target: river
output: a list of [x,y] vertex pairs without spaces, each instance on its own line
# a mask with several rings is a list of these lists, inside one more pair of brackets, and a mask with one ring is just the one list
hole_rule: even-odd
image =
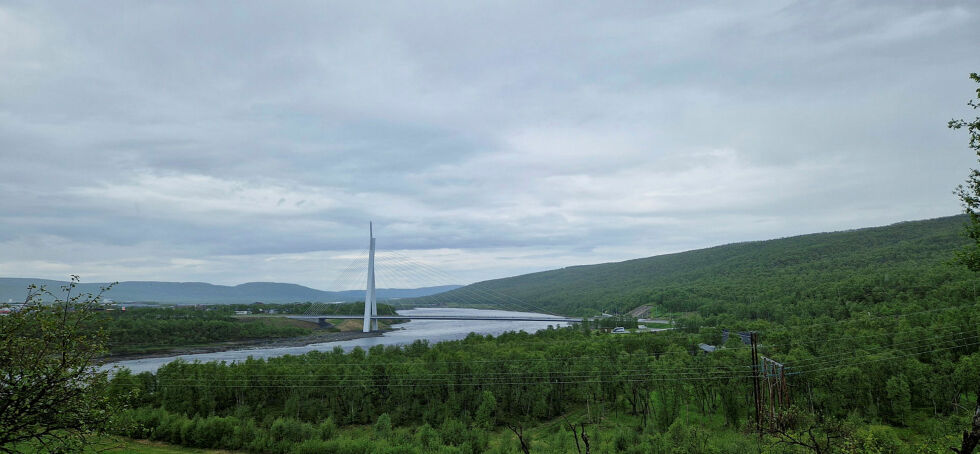
[[[207,353],[148,358],[107,363],[102,368],[126,367],[134,373],[147,371],[154,372],[163,365],[177,359],[205,362],[214,361],[235,362],[251,358],[268,358],[286,355],[299,355],[312,351],[329,351],[336,347],[349,351],[358,346],[367,349],[376,345],[403,345],[410,344],[416,340],[427,340],[430,344],[445,341],[463,339],[470,333],[498,335],[508,331],[523,331],[531,333],[553,326],[567,326],[568,323],[557,322],[505,321],[482,321],[412,320],[395,326],[402,329],[387,332],[380,336],[343,341],[310,344],[305,346],[264,348],[256,347],[246,349]],[[420,308],[397,311],[401,315],[438,315],[496,317],[542,316],[544,314],[495,310],[486,310],[451,308]]]

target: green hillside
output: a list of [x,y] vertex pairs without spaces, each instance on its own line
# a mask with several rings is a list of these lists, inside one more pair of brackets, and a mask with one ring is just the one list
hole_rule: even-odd
[[740,243],[614,263],[572,267],[482,282],[441,294],[416,300],[421,304],[451,304],[458,301],[492,303],[496,296],[502,294],[554,312],[588,316],[602,311],[623,313],[639,305],[652,304],[664,311],[679,312],[698,310],[705,314],[732,313],[740,318],[766,318],[778,320],[790,315],[827,315],[845,317],[850,305],[833,302],[865,303],[903,298],[926,304],[932,298],[948,300],[974,297],[976,275],[960,267],[947,265],[955,250],[968,243],[961,232],[966,216],[953,216],[928,220],[897,223],[889,226],[829,233],[819,233],[764,241]]

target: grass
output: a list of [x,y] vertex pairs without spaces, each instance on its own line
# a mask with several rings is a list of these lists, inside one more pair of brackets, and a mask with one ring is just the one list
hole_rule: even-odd
[[[327,321],[334,325],[333,329],[341,332],[358,331],[362,331],[363,325],[363,321],[359,319],[328,319]],[[391,329],[392,325],[395,324],[393,320],[381,320],[379,323],[379,328],[383,330]]]
[[335,320],[331,320],[331,322],[338,322],[334,324],[336,328],[343,332],[350,331],[358,331],[362,330],[363,326],[363,320],[347,319],[337,319]]
[[318,324],[312,321],[295,319],[286,317],[265,317],[263,318],[252,319],[248,322],[255,323],[260,323],[275,327],[293,327],[314,330],[319,328]]
[[111,448],[102,452],[115,453],[130,453],[153,454],[225,454],[236,453],[239,451],[213,450],[183,447],[154,441],[122,439],[123,440],[107,440],[100,449]]
[[[119,437],[105,437],[98,440],[81,452],[86,453],[127,453],[150,454],[235,454],[241,451],[215,450],[185,447],[147,440],[136,440]],[[15,447],[16,451],[30,454],[44,452],[37,450],[36,445],[22,445]]]

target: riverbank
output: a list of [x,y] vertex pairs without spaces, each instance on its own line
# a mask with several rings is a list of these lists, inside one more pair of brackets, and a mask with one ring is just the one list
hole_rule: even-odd
[[173,347],[139,353],[111,354],[98,359],[98,365],[123,361],[152,358],[223,352],[225,351],[283,347],[298,347],[320,343],[346,341],[364,338],[378,337],[393,330],[386,330],[370,332],[354,331],[329,332],[319,331],[310,335],[288,338],[273,338],[223,342],[214,344]]
[[[124,367],[137,374],[143,372],[154,372],[160,367],[179,357],[186,361],[214,361],[230,363],[254,359],[264,359],[290,355],[301,355],[314,350],[329,351],[339,347],[345,351],[360,347],[366,350],[381,345],[407,345],[420,341],[430,344],[463,339],[473,333],[481,335],[499,335],[505,332],[520,331],[531,333],[550,327],[560,327],[568,324],[548,321],[512,321],[491,320],[495,317],[519,317],[539,314],[494,310],[455,309],[415,309],[402,311],[401,315],[409,316],[414,315],[424,316],[441,315],[477,317],[469,320],[439,320],[413,319],[397,325],[398,329],[384,331],[382,336],[377,333],[363,334],[358,320],[346,320],[335,325],[341,332],[329,333],[348,337],[306,337],[288,340],[284,338],[275,342],[255,343],[231,348],[222,343],[220,351],[215,351],[215,346],[185,347],[175,354],[132,355],[139,358],[127,360],[119,356],[104,360],[103,368]],[[190,353],[192,349],[203,353]]]

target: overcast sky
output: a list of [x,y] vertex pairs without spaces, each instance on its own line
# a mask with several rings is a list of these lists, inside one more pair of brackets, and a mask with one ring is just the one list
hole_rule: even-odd
[[[424,264],[439,272],[379,272],[378,286],[414,286],[469,282],[573,265],[615,261],[722,244],[952,215],[961,209],[951,190],[976,163],[963,132],[946,130],[948,119],[976,114],[965,106],[976,88],[967,75],[980,70],[980,5],[976,2],[469,2],[0,2],[0,276],[62,279],[78,273],[84,282],[139,280],[202,281],[223,284],[263,281],[292,282],[323,289],[350,287],[341,271],[367,246],[367,222],[373,219],[379,248]],[[388,270],[409,262],[401,257]]]

